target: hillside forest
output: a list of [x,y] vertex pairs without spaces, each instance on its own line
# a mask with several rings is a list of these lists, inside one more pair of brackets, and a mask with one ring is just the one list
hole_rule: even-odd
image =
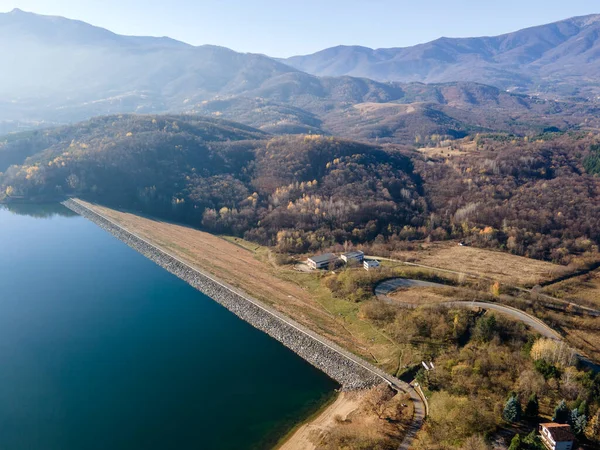
[[600,153],[597,135],[588,132],[550,133],[529,137],[494,134],[476,134],[427,148],[388,144],[380,145],[318,135],[273,136],[250,127],[226,121],[195,116],[147,116],[126,115],[97,118],[76,125],[9,135],[0,144],[0,198],[6,202],[55,200],[72,195],[181,222],[214,232],[241,236],[287,253],[315,252],[345,242],[357,245],[377,242],[390,252],[413,241],[459,239],[473,245],[564,264],[596,258],[600,241]]

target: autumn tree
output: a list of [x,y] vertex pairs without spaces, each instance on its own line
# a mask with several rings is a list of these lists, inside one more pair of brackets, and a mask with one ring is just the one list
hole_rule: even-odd
[[589,421],[585,430],[585,434],[586,438],[593,442],[600,442],[600,407]]
[[531,357],[534,361],[543,360],[550,364],[558,365],[565,367],[574,365],[576,361],[576,353],[565,342],[547,338],[539,338],[533,345],[530,352]]
[[489,450],[490,448],[483,436],[479,435],[475,435],[466,439],[462,445],[461,450]]
[[390,414],[390,406],[389,402],[394,395],[394,393],[390,387],[384,384],[371,389],[366,396],[364,406],[367,411],[377,416],[380,420],[388,418]]

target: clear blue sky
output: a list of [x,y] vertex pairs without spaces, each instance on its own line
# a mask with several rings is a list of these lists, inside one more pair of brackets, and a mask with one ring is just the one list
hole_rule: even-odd
[[121,34],[163,36],[169,36],[195,45],[208,44],[222,45],[238,51],[264,53],[273,56],[286,56],[309,53],[340,44],[361,45],[375,48],[407,46],[432,40],[442,36],[454,37],[496,35],[573,16],[600,13],[600,2],[595,0],[342,0],[0,0],[0,13],[17,8],[42,14],[59,15],[84,21],[107,28]]

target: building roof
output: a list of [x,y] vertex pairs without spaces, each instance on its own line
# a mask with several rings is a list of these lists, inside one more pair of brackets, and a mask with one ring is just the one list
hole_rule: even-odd
[[362,257],[364,256],[364,252],[360,251],[352,251],[350,252],[349,252],[342,254],[343,257],[350,258]]
[[570,425],[566,424],[548,423],[540,424],[540,426],[548,429],[550,435],[555,442],[567,442],[574,441],[575,437],[571,431]]
[[370,265],[380,265],[379,261],[375,260],[365,260],[364,263]]
[[337,259],[337,256],[331,253],[325,253],[327,254],[316,255],[309,258],[307,258],[317,264]]

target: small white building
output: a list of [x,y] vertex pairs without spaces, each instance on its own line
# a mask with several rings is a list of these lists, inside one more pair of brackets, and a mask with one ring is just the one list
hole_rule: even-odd
[[375,260],[365,260],[363,264],[364,269],[368,271],[371,270],[377,269],[381,266],[380,265],[379,261]]
[[544,423],[539,425],[539,430],[542,443],[550,450],[572,450],[575,441],[575,437],[571,431],[571,427],[567,424],[549,423]]
[[307,265],[311,268],[316,270],[321,269],[334,268],[338,260],[338,257],[332,253],[325,253],[327,254],[318,255],[311,257],[307,259]]
[[341,259],[347,264],[352,263],[362,263],[364,259],[364,253],[361,251],[351,251],[353,252],[348,252],[341,255]]

